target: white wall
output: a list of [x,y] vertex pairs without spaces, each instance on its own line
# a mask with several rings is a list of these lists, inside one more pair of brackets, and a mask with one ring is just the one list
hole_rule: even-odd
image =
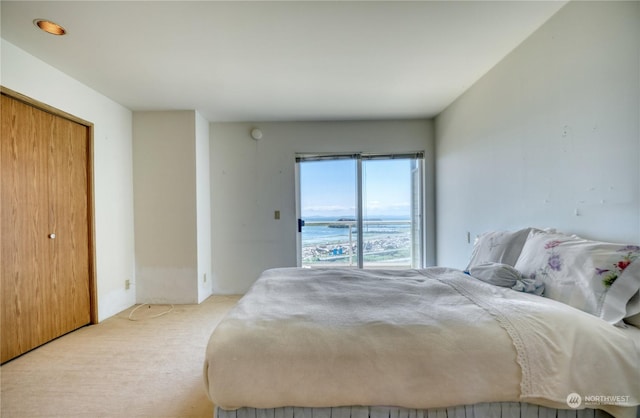
[[151,112],[133,112],[134,199],[135,209],[136,292],[138,303],[194,303],[198,302],[197,227],[196,151],[195,111],[155,111]]
[[526,226],[551,227],[597,239],[633,243],[640,243],[640,2],[570,2],[528,39],[436,118],[437,261],[440,266],[465,267],[472,247],[466,240],[467,230],[474,236],[488,230],[520,228]]
[[132,113],[125,108],[6,41],[1,41],[1,85],[90,122],[94,123],[94,172],[96,264],[99,321],[105,319],[136,303],[134,289],[125,290],[125,279],[135,280],[134,261],[132,163]]
[[[407,121],[351,122],[267,123],[212,123],[210,128],[211,152],[212,237],[214,293],[244,293],[263,270],[273,267],[296,266],[296,260],[295,154],[307,152],[381,152],[426,151],[426,172],[433,174],[433,127],[431,121],[412,120]],[[264,137],[257,141],[250,137],[251,127],[260,127]],[[433,261],[433,242],[427,242],[428,261]],[[428,176],[427,187],[428,193],[432,192],[433,176]],[[428,233],[434,230],[432,218],[427,220]],[[281,220],[274,220],[274,210],[281,211]],[[433,214],[433,207],[427,207],[427,214]]]
[[198,296],[197,301],[200,303],[212,294],[212,265],[211,260],[212,256],[211,237],[211,202],[210,167],[209,122],[197,112],[195,112],[196,119],[195,123],[196,171],[196,177],[197,233],[197,264],[198,272],[197,276],[198,284]]

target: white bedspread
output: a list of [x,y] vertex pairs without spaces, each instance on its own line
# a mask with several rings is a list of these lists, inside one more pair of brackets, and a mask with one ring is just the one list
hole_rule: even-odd
[[355,405],[385,405],[412,408],[430,408],[486,402],[519,401],[566,409],[568,394],[616,398],[601,398],[586,407],[603,409],[618,417],[634,416],[635,410],[627,407],[640,404],[640,340],[633,331],[617,328],[595,317],[552,300],[487,284],[453,269],[431,268],[420,270],[320,270],[291,268],[267,270],[214,331],[208,344],[205,363],[205,379],[209,396],[214,403],[226,409],[241,407],[271,408],[283,406],[321,407]]

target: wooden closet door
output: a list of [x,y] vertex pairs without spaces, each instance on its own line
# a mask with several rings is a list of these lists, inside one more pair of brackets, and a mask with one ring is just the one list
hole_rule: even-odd
[[4,362],[70,331],[90,322],[89,281],[89,247],[87,181],[87,138],[86,127],[35,108],[2,94],[2,143],[0,149],[1,188],[0,229],[1,244],[0,261],[2,304],[0,361]]
[[1,356],[3,362],[39,344],[43,323],[43,311],[37,308],[42,302],[42,296],[48,292],[47,270],[50,263],[48,247],[49,243],[45,232],[48,227],[47,172],[47,139],[38,133],[50,125],[51,117],[3,95],[2,99],[1,188],[1,255],[0,266],[2,274],[2,323]]
[[55,234],[55,239],[49,239],[50,257],[50,278],[52,299],[48,307],[51,311],[53,331],[56,337],[90,323],[89,270],[89,248],[87,182],[87,131],[86,127],[60,117],[54,117],[49,142],[48,156],[49,184],[48,190],[49,202],[49,234]]

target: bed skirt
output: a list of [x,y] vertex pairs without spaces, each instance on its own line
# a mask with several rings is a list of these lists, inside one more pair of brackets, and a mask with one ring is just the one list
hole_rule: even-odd
[[503,403],[483,403],[472,405],[422,410],[390,407],[373,407],[361,406],[321,408],[287,407],[268,409],[242,408],[235,410],[225,410],[216,406],[214,418],[611,418],[611,415],[604,411],[593,409],[555,409],[526,403],[510,402]]

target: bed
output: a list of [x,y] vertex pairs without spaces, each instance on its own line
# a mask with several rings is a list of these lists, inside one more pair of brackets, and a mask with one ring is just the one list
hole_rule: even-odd
[[592,241],[552,231],[527,228],[517,231],[501,231],[483,234],[477,241],[467,270],[438,267],[412,270],[377,270],[281,268],[267,270],[214,330],[207,346],[204,369],[205,385],[219,418],[356,418],[600,417],[635,418],[640,396],[640,295],[640,247]]

